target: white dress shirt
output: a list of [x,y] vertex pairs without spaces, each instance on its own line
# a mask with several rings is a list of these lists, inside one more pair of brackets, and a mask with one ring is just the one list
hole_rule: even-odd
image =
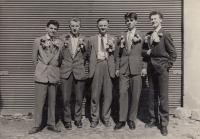
[[[98,54],[97,58],[103,60],[104,60],[108,57],[108,53],[105,51],[107,50],[103,51],[105,52],[101,51],[101,34],[99,34],[98,37]],[[107,34],[105,34],[103,38],[104,45],[104,49],[106,47],[107,41]]]
[[71,34],[70,36],[72,44],[72,53],[74,58],[74,54],[75,55],[78,43],[78,41],[79,37],[73,37]]

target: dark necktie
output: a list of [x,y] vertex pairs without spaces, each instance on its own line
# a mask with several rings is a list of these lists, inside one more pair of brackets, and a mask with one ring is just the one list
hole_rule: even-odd
[[102,34],[101,39],[101,47],[100,47],[102,52],[104,52],[104,43],[103,38],[104,36]]

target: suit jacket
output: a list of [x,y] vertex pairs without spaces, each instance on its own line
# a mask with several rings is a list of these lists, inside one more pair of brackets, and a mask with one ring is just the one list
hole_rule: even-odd
[[[94,35],[96,36],[91,36],[89,41],[90,55],[89,73],[89,78],[92,78],[94,74],[96,68],[98,57],[97,59],[98,53],[98,34]],[[108,59],[107,59],[109,71],[110,77],[115,78],[115,62],[114,53],[110,53],[109,55],[108,53]],[[107,42],[113,38],[115,37],[113,36],[112,36],[109,34],[107,34]]]
[[[80,80],[86,79],[85,68],[85,66],[87,58],[88,44],[86,38],[80,34],[79,36],[79,40],[80,38],[84,39],[84,43],[85,41],[86,43],[85,47],[82,52],[81,48],[79,51],[79,47],[77,42],[77,48],[74,56],[73,58],[72,49],[72,43],[70,38],[68,38],[68,45],[63,47],[61,55],[62,57],[62,62],[60,71],[61,75],[61,78],[63,78],[67,79],[70,75],[72,72],[75,78],[75,79]],[[64,34],[60,37],[63,42],[64,42],[66,37],[70,37],[69,32],[68,34]]]
[[[116,69],[119,70],[120,73],[123,74],[125,73],[129,65],[130,69],[131,75],[137,75],[141,74],[142,67],[143,68],[147,68],[147,63],[143,61],[142,54],[142,50],[144,41],[145,33],[142,32],[138,30],[136,30],[135,34],[139,34],[140,38],[141,36],[141,41],[138,42],[134,44],[133,43],[130,51],[129,53],[128,48],[127,43],[128,45],[127,38],[127,31],[123,32],[121,32],[118,36],[118,42],[117,46],[118,48],[118,52],[116,54]],[[122,34],[124,36],[126,43],[125,47],[120,49],[121,39]]]
[[[170,33],[166,32],[165,30],[161,28],[158,32],[158,34],[162,34],[162,35],[159,42],[152,42],[154,43],[150,44],[150,39],[148,39],[148,43],[145,44],[143,48],[144,49],[142,55],[147,58],[145,59],[150,62],[151,62],[156,71],[161,74],[164,70],[165,68],[169,69],[173,66],[173,62],[175,61],[177,56],[175,47],[174,46],[173,41],[171,37]],[[150,47],[151,49],[150,58],[147,54],[147,51]],[[152,31],[148,33],[146,34],[152,36],[153,31]]]
[[59,70],[60,62],[60,54],[63,44],[61,40],[57,38],[53,38],[58,42],[58,46],[54,46],[51,42],[50,45],[53,49],[53,53],[49,53],[47,57],[47,55],[44,48],[41,43],[41,40],[43,40],[46,42],[48,42],[48,40],[46,36],[41,36],[43,37],[36,38],[34,42],[33,49],[32,53],[33,51],[32,57],[35,69],[35,81],[43,83],[47,83],[48,82],[53,83],[57,83],[60,79],[60,68]]

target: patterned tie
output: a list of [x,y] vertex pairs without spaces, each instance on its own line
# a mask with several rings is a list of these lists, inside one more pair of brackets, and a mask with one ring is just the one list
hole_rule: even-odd
[[128,49],[130,53],[132,42],[132,36],[131,32],[129,32],[128,37]]
[[101,39],[101,47],[100,47],[102,52],[104,52],[104,43],[103,38],[104,36],[102,34]]

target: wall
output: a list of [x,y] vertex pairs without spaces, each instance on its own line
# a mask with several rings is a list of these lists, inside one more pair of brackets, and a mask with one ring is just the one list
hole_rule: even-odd
[[200,2],[199,0],[185,0],[184,3],[184,107],[194,109],[200,109],[200,24],[199,26],[200,18],[200,12],[199,8]]

